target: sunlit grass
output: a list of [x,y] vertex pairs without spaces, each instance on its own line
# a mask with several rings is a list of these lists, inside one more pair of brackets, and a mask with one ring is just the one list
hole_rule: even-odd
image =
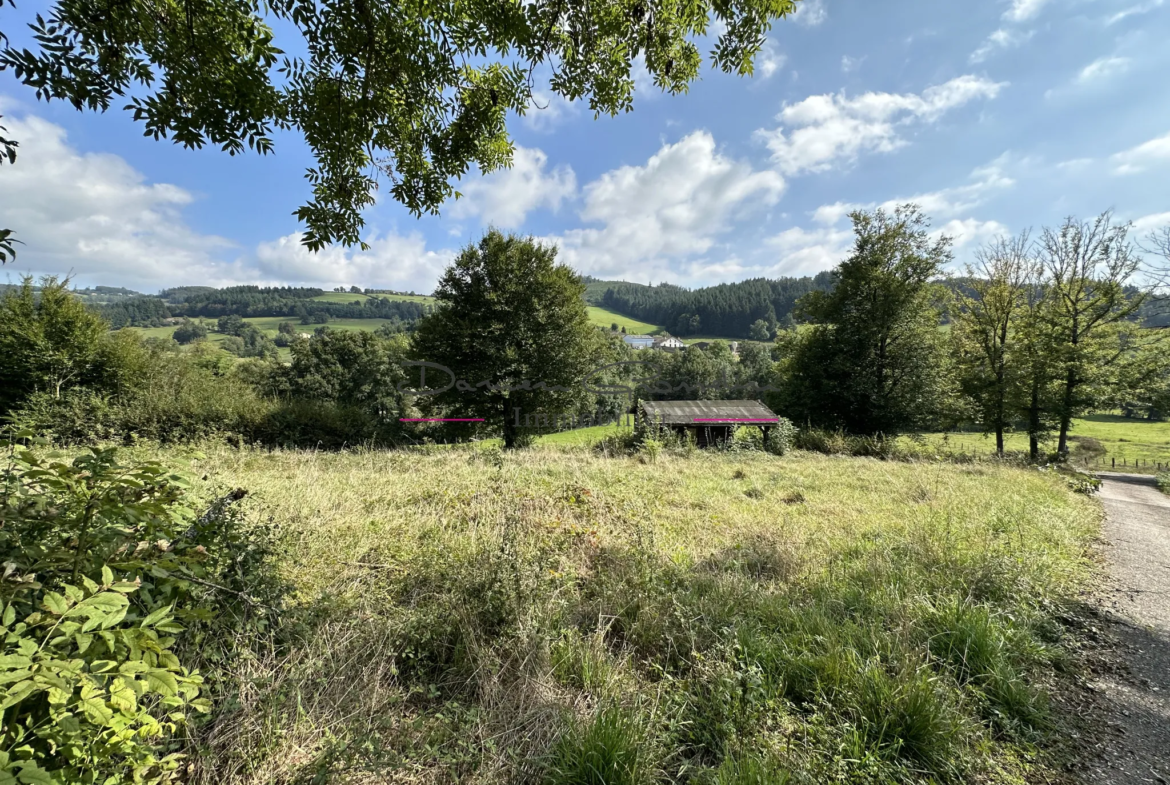
[[1036,745],[1059,723],[1044,698],[1063,650],[1055,613],[1085,582],[1100,508],[1048,473],[996,464],[903,463],[802,454],[783,458],[755,453],[605,459],[583,449],[535,449],[511,454],[480,445],[427,450],[320,453],[207,448],[204,454],[139,446],[135,451],[186,463],[199,488],[247,487],[249,515],[278,522],[287,535],[279,570],[294,584],[299,630],[286,650],[245,664],[239,705],[217,720],[197,782],[321,782],[786,782],[790,772],[809,782],[1014,782],[1049,770]]
[[[1159,463],[1163,469],[1170,465],[1170,423],[1130,418],[1109,414],[1095,414],[1074,420],[1071,432],[1073,461],[1094,469],[1115,468],[1148,472],[1157,472]],[[994,437],[976,433],[924,434],[928,443],[959,452],[989,454],[995,450]],[[1005,449],[1014,452],[1026,452],[1029,446],[1026,433],[1013,432],[1005,435]],[[1105,453],[1088,452],[1078,441],[1085,438],[1098,440]],[[1056,444],[1054,436],[1042,444],[1042,449],[1055,450]]]
[[587,306],[589,321],[593,324],[608,329],[615,323],[618,325],[619,330],[624,326],[627,334],[635,335],[640,334],[650,335],[662,332],[663,328],[659,326],[637,320],[597,306]]

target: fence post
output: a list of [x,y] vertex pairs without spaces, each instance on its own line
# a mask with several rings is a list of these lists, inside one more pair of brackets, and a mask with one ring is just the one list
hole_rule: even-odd
[[1114,468],[1116,467],[1116,459],[1114,456],[1111,460],[1112,462],[1111,467]]

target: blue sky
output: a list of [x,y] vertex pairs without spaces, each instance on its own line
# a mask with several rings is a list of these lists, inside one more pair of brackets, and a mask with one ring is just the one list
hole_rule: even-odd
[[[72,273],[78,285],[123,285],[149,292],[179,284],[281,283],[381,287],[428,292],[450,258],[491,224],[558,244],[562,258],[581,272],[609,278],[699,286],[760,276],[803,275],[830,268],[846,255],[850,242],[849,209],[918,200],[937,228],[955,237],[959,263],[991,237],[1114,209],[1141,236],[1170,220],[1170,0],[1002,0],[995,2],[801,0],[798,16],[777,23],[750,80],[706,70],[687,96],[658,93],[640,70],[633,113],[595,120],[587,108],[553,98],[510,125],[518,148],[514,168],[483,177],[473,173],[458,186],[466,197],[445,207],[442,216],[417,219],[386,197],[367,212],[368,252],[333,247],[314,256],[301,249],[294,209],[309,198],[303,172],[312,161],[297,137],[279,136],[275,155],[230,157],[215,150],[190,151],[144,137],[127,112],[79,113],[64,103],[37,103],[33,92],[0,73],[0,122],[22,143],[16,166],[0,166],[0,221],[26,243],[3,273]],[[43,8],[20,2],[3,27],[18,44],[25,37],[15,24]]]

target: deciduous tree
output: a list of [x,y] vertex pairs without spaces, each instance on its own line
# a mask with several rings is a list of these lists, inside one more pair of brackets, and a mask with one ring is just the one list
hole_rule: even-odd
[[1051,302],[1049,313],[1055,339],[1056,362],[1060,370],[1060,393],[1055,406],[1059,422],[1058,453],[1068,455],[1068,435],[1072,419],[1093,407],[1100,393],[1099,384],[1108,382],[1108,372],[1141,337],[1132,318],[1138,312],[1146,295],[1127,286],[1141,265],[1134,245],[1128,241],[1129,224],[1115,224],[1109,211],[1090,221],[1078,221],[1070,216],[1058,230],[1045,228],[1039,242],[1039,257],[1047,276]]
[[938,287],[931,283],[951,258],[950,237],[931,238],[928,219],[914,204],[898,206],[892,213],[879,209],[873,212],[857,211],[851,214],[856,239],[852,254],[834,270],[835,286],[828,292],[814,291],[801,300],[800,315],[813,323],[812,330],[786,338],[787,356],[783,362],[784,392],[781,396],[784,416],[821,426],[840,427],[856,433],[891,435],[929,422],[944,409],[951,394],[947,355],[939,328]]
[[[554,415],[576,409],[590,397],[580,382],[594,368],[604,343],[604,334],[589,323],[583,298],[584,284],[568,266],[556,263],[556,247],[491,230],[477,244],[466,247],[441,278],[434,295],[439,304],[435,312],[423,319],[414,335],[414,352],[417,359],[442,364],[465,382],[431,398],[454,417],[484,418],[486,427],[502,432],[506,448],[520,446],[527,415]],[[448,380],[432,370],[427,387],[437,387]]]
[[64,389],[85,383],[96,368],[100,345],[108,330],[108,325],[70,292],[68,279],[59,280],[51,276],[43,278],[35,288],[31,276],[25,276],[20,285],[0,295],[0,411],[7,410],[31,393],[40,390],[59,398]]
[[1016,363],[1017,345],[1030,286],[1035,278],[1036,261],[1032,255],[1028,232],[1013,238],[999,237],[977,251],[975,263],[967,266],[968,286],[957,288],[952,335],[956,345],[960,379],[964,392],[975,401],[985,431],[995,433],[997,454],[1004,453],[1004,433],[1014,419],[1013,394],[1022,377],[1022,363]]

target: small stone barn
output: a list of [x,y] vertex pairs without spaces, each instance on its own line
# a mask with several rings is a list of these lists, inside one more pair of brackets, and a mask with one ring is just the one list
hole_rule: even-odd
[[754,426],[762,428],[766,444],[772,430],[778,423],[778,416],[758,400],[716,400],[712,401],[641,401],[637,416],[648,428],[667,428],[679,434],[693,434],[699,447],[728,441],[737,427]]

